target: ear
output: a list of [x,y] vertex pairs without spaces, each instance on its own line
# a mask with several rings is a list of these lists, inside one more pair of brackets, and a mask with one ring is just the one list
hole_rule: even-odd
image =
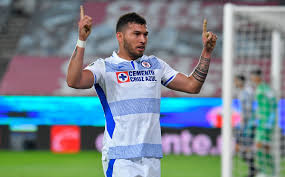
[[116,35],[118,41],[120,44],[123,40],[123,33],[121,32],[117,32]]

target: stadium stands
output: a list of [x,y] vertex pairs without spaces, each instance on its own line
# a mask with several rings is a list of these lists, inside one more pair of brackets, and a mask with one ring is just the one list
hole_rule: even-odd
[[6,27],[7,21],[7,17],[8,17],[10,13],[11,3],[13,1],[9,0],[3,0],[5,1],[1,1],[0,4],[0,12],[1,10],[0,22],[1,26],[0,27],[0,32],[3,32],[7,30]]
[[0,10],[1,14],[0,19],[0,68],[0,82],[5,72],[9,62],[11,61],[11,59],[15,54],[16,49],[17,47],[18,41],[22,35],[25,29],[25,26],[29,19],[29,17],[28,16],[24,16],[21,14],[16,13],[14,10],[14,2],[11,0],[5,0],[0,2]]
[[[146,54],[154,54],[166,61],[177,70],[187,74],[189,74],[195,66],[201,51],[202,46],[201,39],[201,27],[203,18],[207,17],[209,22],[208,26],[209,30],[215,31],[219,37],[210,68],[210,73],[204,86],[200,94],[195,96],[221,97],[222,49],[222,10],[223,4],[215,2],[211,3],[204,3],[201,1],[185,1],[181,2],[171,1],[168,3],[160,2],[149,2],[145,3],[137,1],[132,2],[118,1],[85,1],[85,5],[86,14],[92,16],[94,25],[90,38],[89,38],[86,51],[85,65],[100,57],[106,57],[110,55],[113,50],[116,50],[117,44],[115,37],[115,24],[118,17],[122,14],[128,11],[137,11],[146,17],[150,32],[148,45]],[[75,90],[67,87],[65,80],[68,60],[74,48],[77,37],[77,24],[80,1],[74,0],[65,0],[59,1],[56,0],[52,1],[41,1],[32,18],[24,34],[21,38],[18,45],[16,55],[9,66],[5,75],[0,84],[0,93],[11,95],[15,94],[44,95],[94,95],[93,90],[81,91]],[[258,59],[254,59],[248,63],[254,68],[269,62],[268,58]],[[168,89],[164,88],[162,92],[162,96],[189,96],[189,95],[172,91]],[[23,82],[20,89],[13,79],[25,80],[28,74],[32,85],[25,85]],[[11,57],[12,50],[14,51],[15,45],[11,45],[4,49],[0,49],[5,51],[7,58]],[[46,84],[41,84],[41,74],[47,80]],[[27,64],[22,64],[21,60],[29,61],[28,63],[34,63],[32,67]],[[33,68],[37,68],[37,75],[26,73],[33,72]],[[59,74],[45,75],[47,70],[51,73],[57,73]],[[44,67],[46,61],[49,68],[38,69]],[[250,50],[254,50],[255,46],[252,44]],[[15,29],[23,29],[20,25]],[[32,62],[37,59],[42,62]],[[285,82],[283,82],[283,89],[285,89]],[[15,37],[15,43],[19,37]],[[267,74],[271,71],[263,71]],[[48,91],[47,88],[54,88]],[[282,74],[285,75],[285,69]]]

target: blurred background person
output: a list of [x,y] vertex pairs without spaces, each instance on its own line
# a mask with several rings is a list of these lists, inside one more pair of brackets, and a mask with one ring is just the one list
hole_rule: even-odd
[[237,142],[236,147],[237,152],[241,155],[242,159],[248,164],[248,177],[254,177],[256,173],[256,169],[254,163],[254,133],[256,126],[256,122],[254,110],[253,106],[254,104],[254,92],[253,88],[246,84],[246,78],[242,75],[236,75],[234,80],[235,88],[236,86],[238,92],[238,96],[237,97],[240,104],[241,118],[241,123],[239,127],[237,127],[236,134],[236,138]]
[[269,177],[274,176],[274,161],[272,151],[273,137],[274,129],[276,121],[277,101],[276,97],[272,88],[268,84],[263,81],[262,76],[262,72],[259,68],[251,72],[251,80],[256,87],[255,93],[255,97],[257,102],[257,107],[256,116],[258,120],[258,124],[256,128],[255,134],[256,154],[256,165],[258,173],[257,177]]

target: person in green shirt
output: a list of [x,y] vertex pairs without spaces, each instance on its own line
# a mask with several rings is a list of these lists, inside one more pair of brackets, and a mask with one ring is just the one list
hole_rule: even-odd
[[260,176],[264,176],[268,177],[274,176],[275,169],[274,168],[274,159],[272,153],[272,149],[274,130],[275,130],[277,107],[277,100],[274,92],[272,88],[268,84],[263,81],[262,77],[262,73],[260,69],[258,69],[251,72],[251,80],[256,86],[255,96],[257,104],[256,117],[258,119],[258,123],[255,132],[256,156],[256,165],[259,175]]

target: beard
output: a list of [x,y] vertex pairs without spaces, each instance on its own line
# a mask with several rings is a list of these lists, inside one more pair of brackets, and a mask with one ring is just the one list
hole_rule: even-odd
[[130,43],[125,39],[124,38],[124,42],[123,46],[126,51],[132,59],[136,59],[142,57],[143,55],[143,53],[139,54],[141,53],[136,53],[132,48]]

